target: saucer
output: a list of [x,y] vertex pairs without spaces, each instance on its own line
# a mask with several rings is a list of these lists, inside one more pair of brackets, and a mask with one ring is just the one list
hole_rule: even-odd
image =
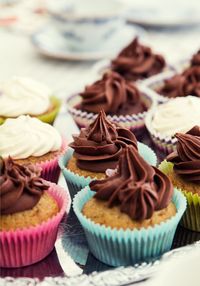
[[124,25],[106,42],[102,46],[102,47],[97,50],[85,51],[77,51],[69,49],[69,43],[67,39],[63,37],[55,27],[51,23],[33,34],[31,38],[32,43],[38,52],[43,55],[51,58],[64,60],[81,61],[87,61],[98,60],[104,58],[111,58],[118,54],[120,50],[130,42],[134,37],[138,36],[139,38],[145,35],[147,33],[141,28],[136,26],[130,25]]
[[131,0],[124,0],[124,4],[128,6],[126,18],[131,23],[137,24],[147,28],[164,28],[162,29],[171,28],[180,28],[191,27],[200,24],[200,19],[199,15],[200,9],[199,1],[192,0],[190,1],[179,1],[177,0],[174,4],[174,0],[162,1],[153,0],[149,1],[143,0],[135,0],[134,2]]

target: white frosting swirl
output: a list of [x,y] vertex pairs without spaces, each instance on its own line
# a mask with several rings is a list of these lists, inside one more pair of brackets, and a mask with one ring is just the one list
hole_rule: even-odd
[[166,136],[173,136],[177,132],[185,133],[186,132],[196,125],[200,125],[200,98],[192,96],[188,96],[186,97],[179,97],[172,99],[165,103],[157,107],[152,120],[152,126],[155,131]]
[[62,140],[60,135],[56,129],[50,125],[41,121],[37,118],[33,118],[27,115],[28,116],[23,115],[15,119],[7,119],[0,127],[0,155],[4,158],[10,156],[14,159],[24,159],[33,156],[38,157],[46,154],[51,151],[55,151],[60,149],[62,144]]
[[28,78],[22,77],[14,77],[8,81],[0,84],[0,116],[9,117],[16,117],[20,115],[26,114],[33,115],[38,115],[42,114],[46,112],[50,106],[50,98],[49,98],[52,93],[50,89],[46,86],[34,80]]

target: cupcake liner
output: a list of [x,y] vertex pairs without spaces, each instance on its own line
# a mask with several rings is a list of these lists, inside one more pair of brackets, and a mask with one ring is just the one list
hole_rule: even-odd
[[[187,203],[187,207],[186,212],[185,212],[181,221],[181,224],[186,228],[191,230],[200,232],[200,197],[198,194],[194,194],[191,192],[187,192],[187,190],[184,190],[180,189],[180,190],[184,195],[186,197]],[[159,169],[166,174],[173,172],[173,165],[171,162],[167,162],[166,160],[160,164]]]
[[65,212],[69,212],[71,201],[69,193],[60,187],[50,182],[50,186],[47,192],[57,201],[60,211],[53,217],[37,226],[17,230],[13,231],[0,231],[0,243],[1,255],[0,266],[13,268],[14,267],[20,267],[33,264],[41,260],[49,254],[53,250],[55,241],[57,236],[58,227],[61,220]]
[[172,152],[176,150],[176,145],[177,139],[174,137],[170,136],[166,136],[155,131],[153,127],[152,126],[152,121],[155,109],[152,109],[147,115],[145,119],[145,124],[148,131],[155,146],[157,148],[162,152],[163,152],[166,154],[172,153]]
[[[68,106],[68,110],[71,115],[76,123],[80,128],[89,126],[95,119],[97,116],[97,114],[91,113],[77,109],[75,106],[81,101],[81,97],[77,94],[72,96],[67,100]],[[115,116],[107,115],[108,119],[120,125],[121,126],[137,132],[139,129],[143,129],[145,127],[144,123],[144,119],[147,113],[148,112],[144,112],[140,113],[131,115],[119,115],[121,116],[113,115]],[[150,109],[155,103],[152,97],[143,92],[142,86],[140,90],[142,92],[143,96],[142,98],[143,102],[147,108],[148,109]]]
[[65,154],[59,158],[59,159],[58,163],[61,170],[67,183],[71,198],[73,198],[75,194],[90,183],[92,179],[88,175],[88,177],[81,176],[73,172],[66,168],[67,165],[69,160],[73,154],[73,149],[69,148]]
[[[73,154],[73,149],[69,148],[66,153],[62,156],[60,158],[58,163],[67,183],[71,198],[73,198],[76,193],[86,186],[93,180],[90,176],[86,177],[78,175],[66,168],[67,165],[69,160]],[[156,155],[153,150],[146,145],[142,143],[138,142],[138,150],[141,156],[150,164],[154,166],[156,166],[157,162],[157,158]]]
[[86,187],[76,195],[73,201],[73,208],[82,226],[83,226],[90,250],[95,257],[106,264],[113,266],[131,265],[145,261],[151,260],[160,256],[165,252],[170,250],[176,229],[180,219],[184,212],[186,207],[186,198],[175,188],[172,200],[176,207],[177,211],[176,215],[166,221],[159,224],[153,227],[143,228],[139,230],[122,230],[112,229],[103,225],[96,224],[82,214],[82,209],[84,205],[95,193],[90,190],[89,187]]
[[61,103],[61,101],[57,98],[53,96],[51,97],[50,98],[50,102],[51,102],[53,106],[53,110],[49,112],[48,112],[45,114],[37,116],[37,118],[46,123],[53,124],[54,121],[60,109]]
[[48,181],[50,181],[54,183],[57,183],[59,178],[60,173],[60,169],[58,163],[59,157],[63,155],[66,151],[67,147],[67,144],[65,140],[64,139],[62,144],[61,151],[54,159],[48,160],[38,163],[35,164],[42,169],[41,176],[44,179]]
[[[53,106],[53,110],[49,112],[45,113],[41,115],[35,116],[37,118],[46,123],[53,124],[56,117],[60,109],[61,103],[61,101],[57,98],[53,96],[51,97],[50,98],[50,102],[51,102]],[[0,117],[0,125],[4,123],[4,122],[7,118]],[[34,117],[33,115],[32,117]]]
[[192,231],[187,229],[182,226],[179,226],[176,232],[173,244],[173,248],[175,248],[183,246],[194,243],[194,242],[199,241],[200,241],[200,232]]

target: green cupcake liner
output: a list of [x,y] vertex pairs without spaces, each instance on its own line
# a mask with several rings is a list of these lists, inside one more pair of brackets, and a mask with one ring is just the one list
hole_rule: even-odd
[[[198,194],[194,194],[191,192],[187,192],[187,190],[183,190],[181,189],[179,190],[183,193],[187,200],[187,207],[186,212],[185,212],[181,221],[181,224],[186,228],[191,230],[200,232],[200,197]],[[165,160],[159,165],[159,168],[162,172],[166,174],[166,175],[173,172],[173,163],[172,163]]]
[[85,217],[82,213],[82,209],[85,204],[96,193],[91,191],[89,187],[87,186],[76,195],[73,201],[73,208],[84,230],[91,253],[102,262],[112,266],[123,266],[132,265],[157,258],[165,252],[170,250],[177,226],[186,208],[186,199],[182,193],[175,189],[172,200],[176,207],[177,211],[176,215],[169,219],[153,227],[143,228],[139,230],[122,230],[112,229],[103,225],[98,224]]
[[[67,183],[71,198],[73,198],[75,194],[90,183],[93,180],[90,176],[86,177],[78,175],[66,168],[67,164],[73,153],[73,149],[69,148],[66,153],[62,156],[60,157],[59,161],[59,165]],[[150,164],[154,166],[156,166],[157,162],[157,158],[156,155],[153,150],[144,144],[139,142],[138,143],[138,150],[141,156]]]
[[50,112],[49,112],[46,114],[41,115],[37,116],[37,118],[46,123],[53,124],[54,121],[60,109],[61,103],[61,101],[57,98],[53,96],[50,99],[51,102],[53,106],[53,110]]
[[194,243],[194,242],[199,241],[200,241],[200,232],[198,232],[187,229],[184,227],[180,225],[178,228],[178,230],[176,232],[173,245],[173,248],[175,248],[183,246]]
[[[53,109],[52,111],[42,115],[37,116],[35,117],[46,123],[53,124],[54,121],[59,111],[61,105],[61,101],[57,98],[53,96],[51,97],[50,98],[51,104],[53,105]],[[6,119],[2,117],[0,117],[0,125],[3,124]]]

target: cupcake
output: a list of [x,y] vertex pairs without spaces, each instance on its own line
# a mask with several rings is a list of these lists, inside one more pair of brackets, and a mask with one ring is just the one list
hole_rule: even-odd
[[200,66],[196,65],[194,66],[189,68],[180,74],[176,74],[170,78],[165,80],[164,81],[163,85],[156,90],[160,95],[170,98],[179,97],[183,97],[189,95],[200,97]]
[[191,66],[200,66],[200,50],[198,50],[196,54],[194,54],[191,60]]
[[90,250],[95,257],[101,261],[112,266],[131,265],[150,260],[159,256],[170,249],[177,225],[186,207],[186,201],[181,192],[174,190],[171,182],[168,177],[156,168],[151,166],[136,152],[134,146],[127,146],[123,151],[119,163],[119,167],[116,174],[103,180],[96,180],[90,183],[90,188],[86,187],[75,196],[73,203],[74,210],[80,222],[84,229]]
[[172,71],[164,72],[158,75],[143,82],[144,85],[156,93],[155,95],[160,102],[163,102],[169,99],[169,98],[182,97],[189,95],[200,97],[200,50],[195,54],[194,54],[190,61],[183,62],[176,68],[176,72]]
[[177,139],[177,144],[176,151],[167,156],[166,161],[160,164],[160,169],[164,171],[170,178],[174,186],[178,188],[183,192],[187,199],[188,205],[182,221],[183,226],[194,231],[200,231],[200,125],[194,127],[185,134],[181,133],[177,133],[175,136]]
[[0,83],[0,125],[8,118],[15,118],[21,115],[29,115],[33,117],[36,117],[44,122],[52,124],[59,110],[60,106],[60,102],[57,98],[52,95],[52,91],[46,86],[38,82],[28,78],[22,77],[13,77],[8,81]]
[[[59,163],[67,182],[70,192],[72,196],[78,191],[85,186],[93,179],[102,179],[106,177],[106,171],[110,169],[112,170],[116,168],[118,164],[118,161],[124,147],[131,144],[137,151],[137,142],[135,136],[130,130],[120,127],[109,121],[106,117],[105,112],[101,110],[94,122],[86,128],[81,129],[80,135],[73,135],[74,141],[68,145],[72,148],[72,149],[67,151],[65,155],[60,159]],[[143,144],[140,143],[138,147],[141,154],[153,164],[156,164],[156,158],[154,152],[149,148]],[[72,152],[73,148],[75,152]]]
[[42,168],[41,176],[45,179],[53,182],[57,182],[60,172],[58,164],[58,157],[64,153],[66,149],[66,143],[64,140],[62,143],[62,138],[56,129],[50,125],[46,123],[41,122],[39,119],[28,116],[23,115],[19,117],[14,119],[7,119],[0,127],[0,155],[4,158],[11,156],[15,162],[22,165],[26,165],[31,163],[38,166]]
[[188,96],[186,97],[178,97],[170,100],[160,105],[155,109],[151,112],[150,112],[146,118],[146,126],[150,134],[153,141],[158,148],[167,153],[171,153],[172,151],[176,150],[176,138],[174,137],[175,133],[180,132],[184,133],[191,129],[195,125],[199,125],[200,121],[200,97]]
[[103,75],[101,79],[86,87],[84,91],[78,95],[72,96],[68,101],[68,105],[69,111],[72,116],[79,127],[86,127],[93,122],[97,115],[102,108],[108,116],[109,119],[123,127],[125,127],[135,131],[140,131],[144,126],[144,118],[148,109],[152,106],[153,101],[151,97],[146,95],[143,91],[138,89],[135,85],[130,83],[120,75],[117,73],[111,71]]
[[164,57],[162,55],[153,53],[150,47],[142,45],[136,37],[129,45],[122,50],[116,58],[112,61],[111,65],[111,69],[116,72],[120,74],[125,78],[130,81],[134,81],[148,78],[163,71],[166,65]]
[[40,173],[40,169],[32,165],[23,166],[18,164],[10,157],[6,159],[0,158],[0,182],[1,186],[0,191],[0,208],[1,212],[0,221],[0,240],[1,256],[0,267],[19,267],[32,264],[46,257],[53,249],[57,234],[58,226],[68,206],[68,210],[70,202],[69,196],[66,191],[52,183],[45,181],[39,177]]

